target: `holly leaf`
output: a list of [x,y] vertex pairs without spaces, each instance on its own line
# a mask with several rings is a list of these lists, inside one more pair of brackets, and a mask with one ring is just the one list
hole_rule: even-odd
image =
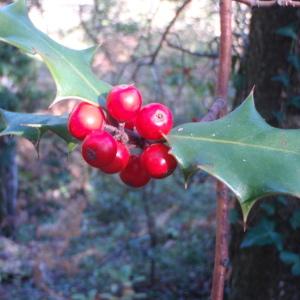
[[259,246],[274,245],[279,251],[283,249],[283,238],[281,234],[275,230],[275,222],[267,219],[263,219],[255,226],[250,228],[247,232],[240,246],[242,248],[246,248],[255,246]]
[[292,274],[295,276],[300,276],[300,258],[299,254],[288,251],[282,251],[280,254],[280,258],[283,262],[287,264],[292,265]]
[[235,194],[240,202],[245,223],[251,209],[258,199],[275,194],[285,194],[300,197],[300,129],[283,130],[269,126],[258,113],[255,106],[252,92],[245,101],[235,110],[221,119],[211,122],[190,123],[174,128],[167,138],[174,154],[183,169],[186,179],[199,169],[204,170],[226,184]]
[[0,136],[9,135],[13,135],[23,137],[29,140],[34,144],[37,144],[42,136],[48,131],[50,131],[54,133],[63,139],[68,145],[70,150],[74,148],[76,144],[76,140],[69,134],[67,127],[67,116],[56,116],[48,114],[37,114],[23,113],[11,112],[0,108]]
[[111,86],[104,82],[97,79],[90,66],[92,60],[97,47],[93,47],[85,50],[74,50],[66,47],[56,42],[35,27],[28,16],[25,0],[18,0],[12,4],[3,7],[0,11],[0,40],[11,44],[32,55],[39,55],[46,64],[54,79],[57,87],[57,95],[52,105],[64,99],[71,98],[76,98],[88,102],[98,103],[103,98],[102,96],[110,90]]

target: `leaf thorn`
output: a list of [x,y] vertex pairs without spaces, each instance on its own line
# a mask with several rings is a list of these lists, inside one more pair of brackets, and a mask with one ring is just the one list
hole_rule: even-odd
[[243,231],[246,232],[247,230],[247,222],[245,221],[243,221]]

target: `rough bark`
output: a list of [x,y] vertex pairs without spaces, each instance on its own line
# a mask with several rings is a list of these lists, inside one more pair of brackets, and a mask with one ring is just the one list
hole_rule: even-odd
[[237,105],[243,100],[255,85],[255,91],[256,105],[258,110],[264,117],[267,121],[273,124],[278,124],[273,113],[281,111],[287,97],[282,94],[284,87],[280,82],[275,79],[275,76],[282,75],[288,72],[291,66],[287,59],[288,54],[293,46],[293,40],[276,33],[277,30],[286,26],[299,24],[299,9],[291,8],[281,8],[276,7],[265,9],[257,8],[253,9],[253,13],[250,28],[249,44],[239,72],[239,80],[238,93],[234,104]]
[[[286,26],[293,25],[298,29],[300,24],[299,9],[274,7],[266,9],[257,8],[253,10],[248,48],[239,70],[238,91],[234,106],[238,105],[247,95],[255,85],[255,102],[258,110],[271,125],[282,127],[300,127],[294,121],[293,116],[299,115],[299,110],[288,107],[288,102],[291,96],[298,93],[298,86],[300,86],[299,73],[294,71],[287,59],[288,55],[297,45],[294,40],[276,33],[278,29]],[[300,299],[300,278],[291,275],[291,269],[280,260],[278,251],[274,246],[252,247],[246,250],[239,247],[245,235],[242,226],[235,224],[232,228],[232,238],[230,250],[232,269],[228,299],[233,300],[270,300],[284,299],[289,300]],[[290,230],[288,217],[293,209],[298,206],[299,200],[290,199],[289,205],[280,210],[276,210],[275,215],[280,231],[284,233],[289,249],[297,250],[300,241],[298,232]],[[262,200],[251,213],[249,226],[253,226],[266,215],[260,207]],[[290,80],[289,87],[275,79],[277,75],[289,74]],[[275,199],[269,199],[273,204]],[[278,118],[278,113],[283,117]]]

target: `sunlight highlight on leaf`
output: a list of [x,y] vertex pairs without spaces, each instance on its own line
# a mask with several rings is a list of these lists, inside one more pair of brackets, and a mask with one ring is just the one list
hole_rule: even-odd
[[25,0],[19,0],[14,3],[3,7],[0,11],[0,39],[3,41],[13,45],[30,54],[38,54],[46,64],[52,75],[57,87],[57,95],[52,105],[65,99],[74,98],[89,102],[98,104],[100,97],[106,94],[111,89],[110,85],[97,79],[91,68],[90,64],[98,47],[93,47],[83,50],[74,50],[66,47],[56,42],[35,27],[29,18],[27,12]]

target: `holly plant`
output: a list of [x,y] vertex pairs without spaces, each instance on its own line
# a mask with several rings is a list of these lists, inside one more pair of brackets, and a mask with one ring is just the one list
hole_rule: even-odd
[[0,9],[0,40],[17,47],[26,53],[40,57],[47,66],[57,86],[57,95],[52,104],[69,99],[76,99],[80,100],[69,116],[62,115],[15,113],[0,109],[0,136],[9,135],[18,135],[37,143],[46,131],[51,131],[65,140],[71,150],[76,144],[81,143],[82,158],[90,165],[108,174],[118,173],[123,183],[139,189],[153,179],[161,179],[172,174],[178,163],[187,181],[200,168],[227,185],[240,201],[245,222],[252,206],[259,198],[275,194],[284,194],[300,196],[300,129],[286,130],[274,128],[267,124],[256,110],[252,92],[248,97],[237,109],[220,119],[210,122],[186,123],[173,128],[173,116],[169,108],[159,103],[151,103],[144,106],[141,93],[135,86],[126,84],[113,87],[109,84],[98,79],[92,71],[90,65],[97,47],[79,51],[65,47],[54,41],[35,27],[28,17],[25,0],[19,0]]

